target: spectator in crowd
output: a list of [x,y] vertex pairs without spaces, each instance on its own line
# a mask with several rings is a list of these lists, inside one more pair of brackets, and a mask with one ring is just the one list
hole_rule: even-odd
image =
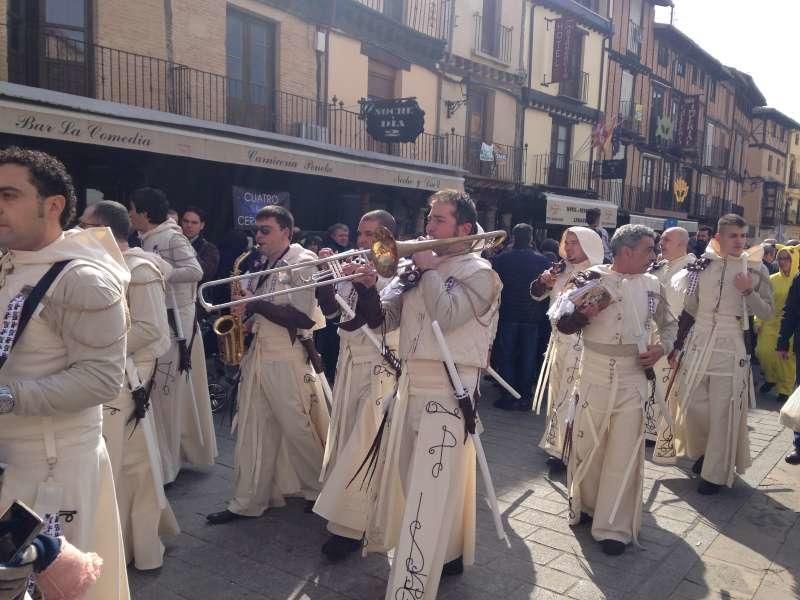
[[323,247],[327,247],[338,253],[350,249],[349,227],[342,223],[336,223],[327,230],[326,238],[323,242]]
[[532,247],[533,228],[524,222],[514,226],[512,231],[513,249],[494,257],[492,263],[503,284],[495,349],[495,361],[500,374],[523,396],[518,402],[505,392],[495,403],[496,407],[506,410],[531,410],[533,385],[540,365],[539,338],[538,328],[546,319],[547,302],[535,302],[530,296],[530,284],[553,263]]
[[203,278],[200,283],[215,279],[220,262],[220,252],[216,246],[201,235],[205,227],[207,217],[204,210],[195,206],[190,206],[185,209],[180,222],[184,235],[188,238],[196,252],[198,260],[203,271]]
[[540,252],[552,263],[558,262],[560,260],[559,255],[559,243],[557,240],[550,238],[545,238],[539,246]]
[[608,233],[600,224],[601,210],[598,208],[591,208],[586,211],[586,222],[588,227],[596,231],[600,236],[603,243],[604,253],[604,263],[609,264],[611,263],[613,258]]
[[778,273],[779,266],[776,262],[777,249],[773,240],[765,240],[762,261],[771,275]]
[[[800,353],[797,346],[800,342],[800,277],[794,275],[784,306],[776,349],[780,359],[787,361],[791,359],[791,350],[794,349],[795,371],[796,375],[795,386],[800,386]],[[794,450],[785,457],[787,464],[800,465],[800,431],[794,431]]]
[[770,276],[770,282],[773,290],[775,311],[771,319],[766,320],[756,319],[755,325],[758,336],[758,340],[755,351],[766,382],[761,387],[760,392],[766,393],[776,386],[778,402],[784,402],[793,391],[796,374],[793,353],[789,351],[789,360],[783,360],[776,354],[775,349],[777,344],[782,316],[785,303],[800,260],[800,248],[781,246],[777,254],[777,259],[780,270]]
[[322,247],[322,238],[316,235],[312,234],[307,234],[301,238],[299,243],[305,248],[319,255],[319,252]]
[[690,246],[690,250],[696,257],[701,258],[706,249],[706,247],[713,235],[713,229],[706,225],[701,225],[698,229],[697,233],[694,239],[694,243]]

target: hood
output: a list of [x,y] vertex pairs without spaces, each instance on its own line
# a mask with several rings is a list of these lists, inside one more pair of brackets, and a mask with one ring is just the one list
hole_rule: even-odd
[[[764,249],[763,250],[763,245],[756,245],[742,252],[740,258],[750,263],[752,268],[752,263],[759,263],[762,261]],[[707,258],[713,260],[718,260],[722,258],[718,241],[712,238],[707,245],[706,250],[703,254],[703,258]]]
[[11,260],[13,264],[52,264],[59,261],[79,259],[88,262],[105,271],[117,280],[122,286],[127,286],[130,280],[130,274],[125,263],[124,258],[110,229],[106,227],[95,227],[87,229],[71,229],[63,232],[53,243],[38,251],[22,251],[14,250],[10,252]]
[[131,255],[139,257],[153,263],[162,274],[165,280],[168,280],[173,270],[173,267],[159,255],[151,252],[146,251],[138,247],[130,248],[124,252],[124,255]]
[[142,241],[152,236],[156,236],[162,232],[170,230],[179,233],[183,236],[183,231],[181,227],[171,219],[168,219],[162,223],[158,225],[153,229],[149,231],[144,233],[140,233],[140,237]]
[[[793,279],[800,269],[800,246],[788,246],[780,244],[776,244],[776,249],[778,253],[782,251],[787,251],[791,258],[791,264],[788,278]],[[779,269],[778,275],[783,276]],[[777,253],[776,258],[777,260]]]
[[[581,226],[575,226],[567,229],[565,232],[570,232],[576,235],[583,251],[586,255],[589,261],[590,265],[598,265],[603,263],[604,257],[604,251],[602,239],[597,232],[592,229]],[[559,253],[562,258],[565,258],[564,241],[564,236],[562,236],[562,240],[559,247]]]

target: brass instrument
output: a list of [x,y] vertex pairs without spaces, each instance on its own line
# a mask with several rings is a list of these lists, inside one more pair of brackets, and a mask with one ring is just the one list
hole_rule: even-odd
[[[418,252],[450,247],[451,254],[465,254],[487,250],[496,247],[504,241],[507,234],[502,230],[446,239],[414,240],[397,242],[388,229],[379,226],[375,233],[375,240],[370,249],[352,250],[337,254],[330,257],[311,261],[307,261],[246,274],[236,274],[227,278],[207,282],[198,287],[198,302],[208,311],[219,310],[257,300],[264,300],[279,295],[333,284],[358,278],[361,274],[342,275],[342,264],[361,258],[369,260],[380,276],[388,278],[396,276],[399,260]],[[263,277],[282,272],[287,272],[299,279],[300,285],[285,289],[239,299],[216,305],[206,300],[203,296],[204,291],[210,287],[228,284],[235,284],[244,279]],[[328,267],[305,276],[291,273],[323,265]]]
[[[238,315],[228,314],[220,317],[215,320],[212,328],[217,337],[219,358],[225,365],[239,366],[245,352],[245,334],[243,321]],[[252,250],[248,250],[240,255],[234,262],[231,276],[235,277],[241,275],[241,263],[251,254]],[[231,283],[231,296],[244,296],[239,278]]]

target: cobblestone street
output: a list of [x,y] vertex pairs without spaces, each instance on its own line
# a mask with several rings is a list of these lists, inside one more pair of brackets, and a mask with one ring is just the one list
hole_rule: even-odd
[[[509,550],[497,539],[487,505],[479,501],[477,563],[461,576],[442,581],[440,600],[501,598],[507,600],[571,598],[575,600],[743,598],[778,600],[800,598],[800,467],[787,466],[782,457],[791,445],[791,435],[778,424],[778,406],[772,395],[760,399],[759,408],[750,412],[750,436],[754,463],[743,479],[738,479],[734,488],[711,498],[697,494],[689,462],[673,468],[646,463],[641,549],[630,549],[619,559],[603,555],[585,527],[570,529],[565,518],[567,508],[564,481],[548,479],[544,453],[536,447],[543,430],[543,416],[502,412],[491,407],[492,390],[486,389],[482,413],[487,431],[482,435],[512,546]],[[291,500],[286,508],[270,510],[263,518],[214,527],[206,525],[205,514],[223,508],[231,490],[233,440],[218,422],[221,458],[211,472],[184,471],[167,493],[184,532],[169,542],[164,568],[152,573],[129,572],[135,600],[345,600],[381,600],[389,567],[387,557],[372,555],[364,560],[356,555],[339,565],[326,564],[319,550],[326,537],[323,519],[304,513],[302,500]]]

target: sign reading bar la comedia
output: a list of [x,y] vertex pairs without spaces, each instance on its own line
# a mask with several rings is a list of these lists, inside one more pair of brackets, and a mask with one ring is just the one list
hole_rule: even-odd
[[378,141],[388,143],[396,143],[413,142],[424,131],[424,112],[419,106],[415,98],[408,98],[384,100],[367,98],[359,101],[361,108],[361,117],[366,120],[367,131],[372,138]]

